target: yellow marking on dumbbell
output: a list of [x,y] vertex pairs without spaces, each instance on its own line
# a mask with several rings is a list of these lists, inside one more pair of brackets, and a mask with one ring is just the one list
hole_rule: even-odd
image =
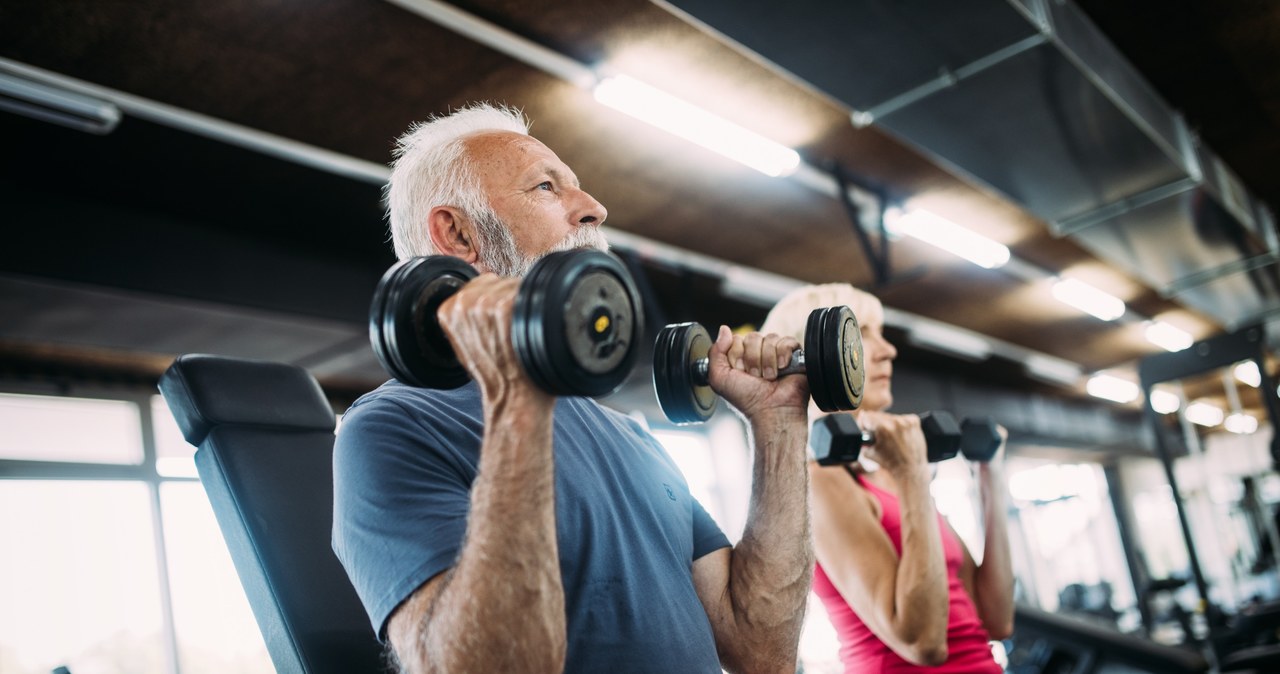
[[608,315],[601,315],[594,321],[594,328],[597,334],[605,332],[610,327],[610,321]]

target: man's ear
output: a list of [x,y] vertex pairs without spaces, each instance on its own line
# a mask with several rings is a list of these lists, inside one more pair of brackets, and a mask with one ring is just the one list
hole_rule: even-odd
[[457,257],[474,266],[479,257],[472,231],[472,223],[456,209],[448,206],[437,206],[429,212],[427,220],[428,232],[433,245],[438,254]]

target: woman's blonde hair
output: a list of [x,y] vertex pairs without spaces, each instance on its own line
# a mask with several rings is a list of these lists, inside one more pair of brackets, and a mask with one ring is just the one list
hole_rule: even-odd
[[795,338],[803,344],[807,319],[812,310],[832,306],[849,306],[860,324],[883,322],[883,306],[877,297],[848,284],[835,283],[804,286],[789,293],[773,307],[760,329],[762,333],[772,333]]

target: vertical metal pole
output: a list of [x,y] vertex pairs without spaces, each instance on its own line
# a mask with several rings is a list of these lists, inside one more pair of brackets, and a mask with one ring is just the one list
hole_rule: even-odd
[[[1151,407],[1149,399],[1151,389],[1148,385],[1145,389],[1147,400],[1144,404],[1144,415],[1155,433],[1157,452],[1170,485],[1193,576],[1202,603],[1201,610],[1207,610],[1209,601],[1207,585],[1197,555],[1183,500],[1181,496],[1165,434],[1159,418]],[[1213,647],[1210,639],[1209,648]]]
[[[1179,383],[1179,395],[1182,402],[1179,412],[1179,421],[1184,437],[1184,442],[1189,451],[1188,460],[1194,460],[1195,473],[1201,476],[1203,480],[1203,493],[1207,496],[1216,473],[1208,460],[1204,445],[1192,422],[1183,413],[1187,404],[1185,395]],[[1221,579],[1220,587],[1225,587],[1224,593],[1228,595],[1228,599],[1225,603],[1233,605],[1239,602],[1238,589],[1233,578]],[[1229,403],[1233,398],[1235,393],[1234,387],[1229,387],[1228,392]],[[1208,510],[1210,518],[1216,519],[1210,502]],[[1233,411],[1238,411],[1239,407],[1238,398],[1235,398]],[[1226,372],[1228,379],[1231,373]]]
[[1150,574],[1138,553],[1139,545],[1134,536],[1134,531],[1130,515],[1129,502],[1123,480],[1117,467],[1113,465],[1106,465],[1103,469],[1118,527],[1118,532],[1120,537],[1143,626],[1149,634],[1154,625],[1149,604],[1147,603],[1145,590]]

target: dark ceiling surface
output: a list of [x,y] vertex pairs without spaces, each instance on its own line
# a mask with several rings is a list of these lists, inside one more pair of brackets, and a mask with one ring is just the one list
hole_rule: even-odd
[[[596,103],[588,90],[405,9],[405,3],[345,0],[311,4],[241,0],[215,3],[7,1],[0,5],[0,58],[379,166],[388,163],[393,139],[413,122],[478,99],[520,106],[533,121],[533,133],[560,154],[611,212],[606,227],[697,257],[805,282],[844,281],[875,290],[897,315],[941,321],[1024,351],[1077,363],[1083,372],[1126,367],[1156,349],[1143,338],[1141,320],[1103,322],[1052,301],[1047,281],[1000,270],[984,270],[909,238],[891,241],[892,277],[879,285],[841,201],[796,180],[771,178],[719,158]],[[128,114],[113,133],[99,137],[0,112],[0,185],[8,243],[0,248],[0,350],[8,361],[88,367],[94,363],[132,363],[144,377],[176,352],[207,351],[301,363],[329,384],[359,391],[382,380],[364,331],[368,299],[379,276],[392,262],[376,182],[340,176]],[[1239,327],[1190,294],[1174,292],[1050,223],[1000,188],[878,123],[859,129],[850,122],[851,107],[669,4],[632,0],[575,0],[547,3],[493,1],[446,4],[487,25],[590,67],[604,66],[636,76],[793,148],[820,171],[835,164],[889,200],[912,200],[1009,246],[1025,268],[1080,278],[1126,301],[1134,317],[1160,317],[1201,339]],[[1262,205],[1280,205],[1280,173],[1272,168],[1280,138],[1280,8],[1269,2],[1110,3],[1080,0],[1078,5]],[[636,253],[631,260],[653,290],[652,320],[759,323],[766,307],[726,296],[713,269],[680,263],[680,257]],[[1275,307],[1273,249],[1238,261],[1254,294],[1246,322],[1267,321]],[[1008,362],[963,363],[920,354],[921,363],[1026,381]],[[890,327],[909,353],[906,323]],[[1042,3],[994,0],[1020,8]],[[1265,242],[1267,231],[1244,232]]]

